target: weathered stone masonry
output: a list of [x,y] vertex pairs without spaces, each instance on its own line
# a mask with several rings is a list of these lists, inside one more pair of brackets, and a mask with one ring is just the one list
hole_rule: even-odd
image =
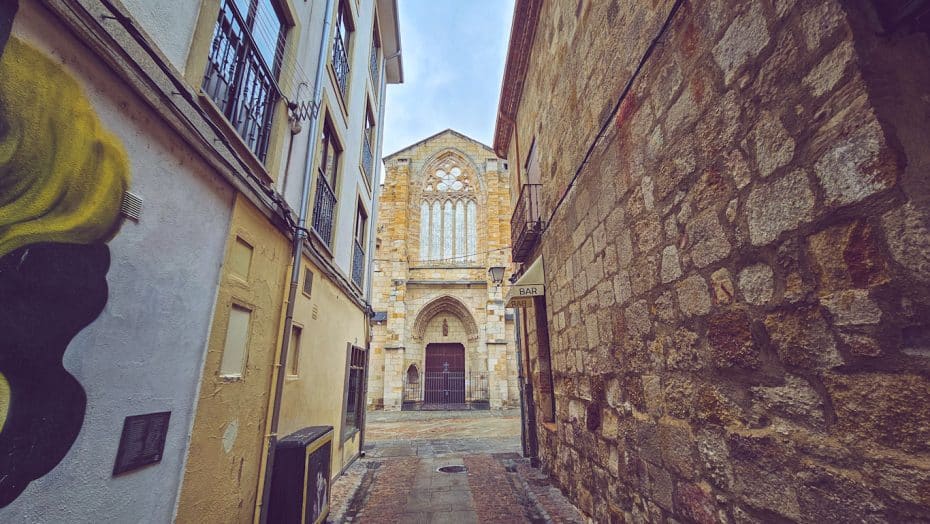
[[[538,424],[541,460],[573,500],[595,520],[773,521],[897,521],[930,518],[930,194],[930,151],[926,139],[930,118],[930,47],[925,32],[888,31],[870,1],[718,0],[684,2],[671,18],[674,2],[582,2],[543,2],[531,46],[521,51],[512,40],[508,68],[528,52],[528,66],[515,109],[516,135],[499,118],[496,150],[521,163],[535,139],[542,175],[545,220],[555,211],[534,254],[545,258],[547,310],[556,403],[556,425]],[[616,112],[612,108],[666,19],[670,23]],[[609,125],[568,189],[599,129],[609,118]],[[520,0],[516,9],[529,11],[536,2]],[[509,94],[506,77],[501,112]]]

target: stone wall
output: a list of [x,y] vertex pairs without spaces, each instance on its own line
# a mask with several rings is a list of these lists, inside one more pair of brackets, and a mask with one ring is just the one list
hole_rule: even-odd
[[[930,120],[930,48],[925,34],[885,33],[869,2],[821,0],[685,1],[671,18],[674,2],[615,2],[544,3],[517,122],[523,154],[534,139],[540,154],[546,217],[555,212],[535,254],[545,257],[547,321],[551,342],[557,424],[538,426],[541,460],[579,507],[596,520],[778,521],[898,521],[930,518],[930,254],[927,125]],[[637,66],[667,18],[671,22],[637,75]],[[516,163],[516,143],[510,143],[510,160]],[[601,122],[608,122],[602,137],[595,142]],[[636,74],[629,93],[622,88]],[[536,339],[530,321],[530,348]]]
[[[492,407],[516,406],[519,396],[516,381],[516,355],[512,336],[513,321],[506,319],[501,288],[488,283],[488,267],[506,266],[510,263],[509,194],[509,175],[492,150],[485,145],[448,129],[385,158],[385,180],[379,204],[377,246],[373,264],[373,310],[386,313],[386,320],[373,326],[368,390],[369,406],[375,409],[400,409],[405,372],[412,363],[423,372],[427,345],[432,342],[462,343],[466,350],[466,372],[487,372],[489,376],[489,400]],[[474,260],[430,261],[420,250],[420,206],[426,181],[437,161],[451,154],[457,166],[474,177],[477,214],[476,256]],[[443,318],[449,322],[449,336],[441,336],[440,329]],[[451,299],[447,308],[431,308],[437,301]],[[426,329],[420,334],[416,328],[418,323],[425,323]]]

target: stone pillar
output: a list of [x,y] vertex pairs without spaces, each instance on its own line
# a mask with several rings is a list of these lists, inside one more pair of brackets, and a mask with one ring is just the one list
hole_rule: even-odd
[[405,348],[401,346],[389,346],[385,348],[384,369],[384,410],[389,411],[397,411],[401,410],[403,397],[403,384],[405,356]]

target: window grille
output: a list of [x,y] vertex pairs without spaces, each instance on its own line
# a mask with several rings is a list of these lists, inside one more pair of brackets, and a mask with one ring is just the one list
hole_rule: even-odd
[[273,111],[276,103],[281,96],[277,80],[283,54],[286,30],[276,9],[269,0],[224,0],[218,16],[202,86],[203,91],[212,99],[252,152],[263,162],[266,157],[271,132]]

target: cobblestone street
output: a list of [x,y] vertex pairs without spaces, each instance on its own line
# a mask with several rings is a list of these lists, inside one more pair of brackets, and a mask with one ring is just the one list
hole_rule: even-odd
[[[369,414],[366,457],[358,460],[334,484],[330,522],[443,523],[584,522],[582,517],[540,470],[530,467],[528,460],[521,458],[519,438],[519,412],[514,409],[499,412],[483,411],[449,412],[378,412]],[[447,473],[438,470],[447,466],[462,466],[467,471]]]

